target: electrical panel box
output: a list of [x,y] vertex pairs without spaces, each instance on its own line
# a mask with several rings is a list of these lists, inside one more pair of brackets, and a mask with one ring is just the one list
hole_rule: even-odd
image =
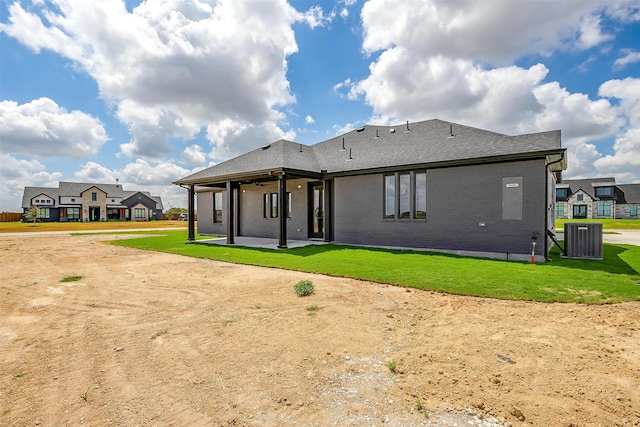
[[564,232],[565,256],[571,258],[603,259],[603,223],[565,223]]

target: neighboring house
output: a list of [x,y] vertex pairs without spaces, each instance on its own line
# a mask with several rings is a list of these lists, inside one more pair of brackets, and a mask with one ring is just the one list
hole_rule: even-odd
[[573,180],[564,180],[556,186],[556,203],[555,214],[557,218],[572,219],[603,219],[607,218],[626,219],[639,219],[640,197],[640,184],[616,184],[614,177],[600,178]]
[[160,197],[151,195],[147,192],[137,191],[125,191],[120,184],[99,184],[91,183],[59,182],[58,188],[44,187],[25,187],[22,202],[23,213],[34,207],[38,208],[39,212],[38,219],[42,221],[97,221],[120,220],[145,221],[162,219],[163,206]]
[[[346,244],[433,249],[457,253],[505,257],[512,259],[530,259],[533,239],[539,237],[535,246],[535,260],[543,260],[552,244],[546,232],[554,229],[555,182],[562,170],[566,169],[566,150],[561,147],[560,131],[510,136],[435,119],[398,126],[366,126],[311,146],[281,140],[183,178],[173,183],[189,188],[189,214],[193,215],[195,208],[194,198],[197,192],[198,230],[199,234],[226,235],[228,244],[234,243],[234,236],[278,238],[280,247],[287,247],[287,240],[319,239]],[[189,220],[189,240],[194,239],[194,221]]]

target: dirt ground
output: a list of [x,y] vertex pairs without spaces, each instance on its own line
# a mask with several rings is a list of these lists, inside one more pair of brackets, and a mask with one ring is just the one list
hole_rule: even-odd
[[[514,302],[437,294],[347,279],[231,264],[112,246],[100,242],[114,236],[13,236],[0,234],[0,426],[59,426],[84,424],[94,426],[284,426],[361,426],[480,425],[589,426],[640,425],[640,302],[600,306]],[[316,294],[300,298],[292,288],[301,279],[313,280]],[[80,281],[61,283],[62,277],[81,275]],[[388,366],[395,361],[395,373]]]

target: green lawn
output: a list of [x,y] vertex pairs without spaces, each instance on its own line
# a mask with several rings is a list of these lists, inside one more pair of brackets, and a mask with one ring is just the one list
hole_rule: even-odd
[[613,229],[624,230],[640,230],[640,219],[587,219],[579,220],[573,219],[569,220],[563,219],[556,219],[555,226],[557,231],[564,231],[564,224],[567,222],[597,222],[603,224],[603,230],[609,230]]
[[470,258],[436,253],[368,248],[339,245],[312,245],[301,248],[276,250],[210,245],[196,242],[187,244],[185,231],[147,232],[153,236],[111,242],[112,244],[241,264],[247,264],[346,277],[455,294],[505,299],[551,302],[609,303],[640,300],[640,246],[604,244],[604,261],[590,260],[574,260],[561,258],[558,249],[552,250],[552,262],[540,264]]

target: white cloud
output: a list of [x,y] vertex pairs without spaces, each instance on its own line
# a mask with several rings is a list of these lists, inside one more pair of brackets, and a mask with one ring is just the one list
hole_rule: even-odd
[[143,160],[139,159],[133,163],[127,164],[123,170],[118,171],[121,176],[121,182],[128,184],[127,187],[148,191],[152,194],[162,198],[165,210],[171,207],[187,207],[187,192],[183,188],[171,184],[171,182],[195,172],[202,168],[196,168],[192,170],[186,169],[169,162],[163,162],[155,164],[151,164]]
[[212,151],[208,156],[217,161],[227,159],[242,154],[258,147],[280,139],[294,140],[296,135],[294,131],[283,132],[279,127],[272,123],[265,123],[258,126],[228,119],[207,128],[207,138],[211,141],[214,146]]
[[74,175],[78,182],[97,183],[111,183],[115,184],[117,178],[119,179],[118,175],[107,168],[95,162],[88,162],[82,166],[80,170],[75,172]]
[[[354,84],[349,77],[343,81],[334,85],[331,89],[342,98],[348,97],[350,99],[355,99],[356,97],[349,95],[352,89]],[[346,91],[346,95],[342,92]]]
[[617,136],[613,147],[614,153],[605,156],[595,162],[597,168],[612,174],[623,175],[636,182],[640,182],[640,79],[634,78],[629,78],[622,80],[611,80],[602,84],[599,89],[599,95],[605,97],[619,100],[619,109],[622,116],[627,118],[627,123],[623,126]]
[[564,144],[571,144],[572,140],[582,142],[588,140],[595,140],[612,136],[624,122],[619,118],[618,112],[607,99],[590,100],[587,95],[579,93],[570,93],[556,82],[551,82],[534,88],[533,93],[543,109],[538,113],[528,125],[524,124],[519,126],[518,130],[523,132],[532,131],[538,131],[546,129],[562,129]]
[[333,126],[334,132],[335,130],[335,135],[340,135],[351,131],[356,128],[360,124],[349,123],[347,123],[342,126]]
[[19,159],[9,154],[0,153],[0,163],[2,166],[0,169],[0,212],[6,211],[13,212],[22,212],[21,203],[23,192],[25,186],[55,186],[62,175],[59,171],[50,173],[45,171],[45,165],[36,160],[29,160]]
[[308,10],[297,14],[297,21],[304,22],[312,29],[319,27],[328,27],[338,15],[345,21],[350,15],[349,8],[355,5],[358,1],[354,0],[337,0],[330,12],[325,12],[322,7],[317,5],[311,6]]
[[362,8],[362,18],[364,33],[363,49],[367,52],[392,49],[395,45],[406,48],[416,60],[440,55],[448,57],[469,59],[496,64],[504,64],[528,54],[545,54],[560,48],[587,48],[606,40],[608,36],[602,34],[597,12],[611,2],[605,0],[582,2],[553,2],[528,0],[522,1],[454,1],[432,0],[416,2],[407,2],[403,0],[370,0]]
[[0,136],[2,152],[30,155],[37,157],[68,157],[81,158],[95,154],[108,138],[101,122],[97,119],[85,113],[78,111],[67,112],[50,99],[43,97],[21,105],[13,101],[0,101]]
[[122,179],[126,182],[137,185],[167,185],[181,177],[188,175],[191,171],[169,162],[164,162],[153,164],[138,158],[135,162],[127,164],[123,170],[119,171],[122,175]]
[[325,15],[322,7],[315,5],[299,15],[298,20],[303,21],[313,29],[317,27],[322,27],[326,25],[332,21],[334,15],[330,14],[329,15]]
[[198,165],[200,166],[206,164],[206,155],[202,151],[202,147],[196,144],[194,144],[187,147],[183,152],[181,158],[182,162],[192,165]]
[[618,21],[625,23],[631,23],[640,21],[640,3],[634,0],[626,1],[614,2],[606,7],[606,14],[612,18]]
[[[203,127],[216,126],[227,118],[257,126],[266,126],[281,118],[277,108],[295,101],[288,88],[286,57],[298,50],[291,25],[302,17],[286,1],[250,2],[223,0],[211,4],[197,0],[147,0],[128,13],[123,1],[87,2],[54,0],[25,9],[18,2],[10,5],[8,24],[0,26],[0,30],[34,50],[49,49],[71,60],[97,82],[101,98],[116,106],[117,117],[130,128],[132,139],[120,147],[126,156],[159,159],[171,150],[169,138],[193,139]],[[320,15],[312,10],[307,15],[308,19],[320,19]]]
[[305,118],[305,123],[310,124],[316,123],[315,122],[315,121],[312,116],[308,115]]
[[601,154],[597,149],[595,145],[583,142],[579,142],[567,148],[568,164],[567,170],[563,172],[563,177],[575,179],[586,178],[591,178],[598,175],[593,164],[603,156]]
[[638,62],[640,62],[640,52],[635,51],[626,49],[628,50],[622,50],[623,53],[626,53],[626,55],[622,57],[617,59],[614,63],[614,68],[619,70],[625,67],[626,65]]
[[603,34],[601,30],[601,20],[599,15],[592,14],[590,15],[583,16],[581,20],[579,33],[577,42],[577,46],[581,49],[587,49],[612,39],[612,36],[607,34]]
[[351,96],[362,96],[373,108],[375,117],[384,122],[413,121],[431,117],[471,124],[498,131],[513,132],[518,123],[526,123],[544,109],[533,92],[546,76],[548,70],[541,63],[526,69],[515,66],[486,70],[466,60],[454,60],[439,56],[428,58],[423,61],[415,60],[407,49],[397,47],[383,52],[377,62],[371,65],[371,74],[352,88]]

